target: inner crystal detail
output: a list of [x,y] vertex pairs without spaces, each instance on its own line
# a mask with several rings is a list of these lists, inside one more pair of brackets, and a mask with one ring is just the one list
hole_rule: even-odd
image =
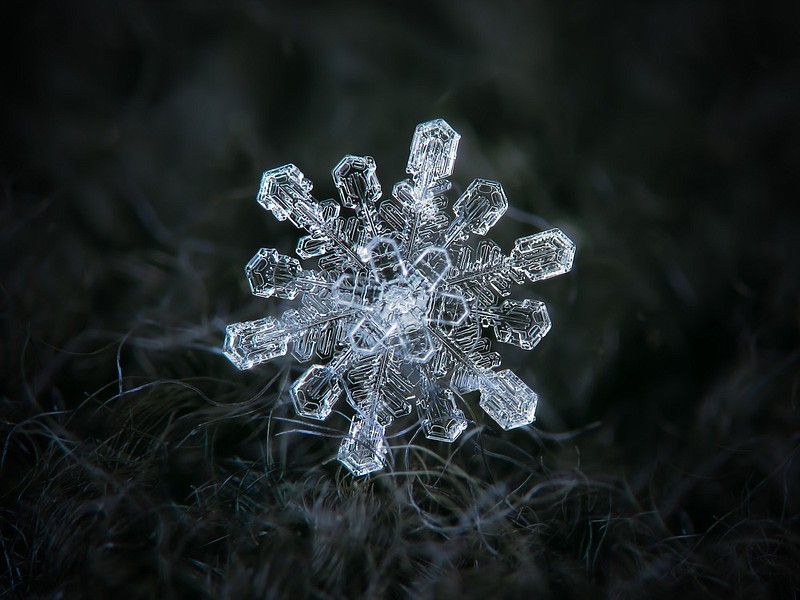
[[428,295],[428,289],[422,285],[422,279],[418,277],[416,281],[390,282],[383,291],[379,303],[378,311],[382,320],[386,322],[396,322],[401,326],[414,326],[418,328],[424,326],[426,318]]
[[528,350],[536,346],[552,327],[547,310],[541,301],[508,299],[512,285],[543,280],[570,271],[576,247],[559,228],[519,238],[507,256],[491,239],[480,239],[473,249],[468,240],[485,235],[507,210],[508,202],[500,183],[476,178],[447,211],[447,197],[460,137],[444,120],[438,119],[417,126],[412,142],[405,178],[393,187],[392,196],[380,201],[382,191],[372,157],[346,155],[331,172],[341,199],[318,201],[311,196],[312,183],[291,163],[264,173],[257,199],[264,208],[308,233],[298,240],[296,254],[303,260],[316,260],[318,269],[305,269],[299,260],[262,247],[244,269],[252,291],[257,296],[301,301],[278,318],[270,317],[228,325],[223,353],[242,370],[290,353],[301,363],[318,358],[292,385],[288,392],[298,416],[322,421],[328,418],[343,394],[353,413],[350,427],[336,456],[349,471],[358,476],[383,469],[391,460],[385,431],[397,419],[408,415],[415,404],[424,436],[432,440],[451,443],[467,428],[461,394],[478,391],[481,408],[505,430],[526,425],[534,421],[538,396],[510,370],[499,370],[500,358],[484,333],[491,329],[496,340]]

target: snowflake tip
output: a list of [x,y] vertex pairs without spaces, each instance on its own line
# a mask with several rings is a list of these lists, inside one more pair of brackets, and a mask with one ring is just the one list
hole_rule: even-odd
[[546,307],[542,302],[526,299],[521,301],[506,299],[501,305],[493,309],[497,319],[494,325],[495,335],[498,341],[515,345],[528,351],[537,345],[550,329],[551,323]]
[[535,420],[535,413],[539,397],[515,374],[510,370],[506,369],[497,373],[491,378],[485,378],[480,383],[480,390],[481,394],[480,407],[496,421],[502,428],[507,430],[530,424]]
[[500,183],[476,178],[467,188],[452,207],[457,216],[457,220],[453,223],[463,223],[464,230],[461,235],[465,238],[470,234],[485,235],[493,227],[506,211],[508,207],[508,201]]
[[406,170],[415,182],[426,188],[434,183],[451,175],[454,167],[460,135],[443,119],[435,119],[417,126],[411,144],[409,159]]
[[356,208],[362,203],[373,203],[381,196],[382,190],[376,175],[376,165],[374,159],[369,156],[360,156],[346,155],[336,166],[332,171],[333,180],[340,194],[342,205],[349,208]]
[[291,335],[282,325],[280,321],[271,317],[266,317],[259,320],[231,324],[226,327],[226,336],[223,351],[230,361],[240,369],[249,369],[261,363],[266,362],[287,353]]
[[385,427],[374,420],[367,420],[357,415],[352,420],[348,435],[343,441],[339,449],[337,458],[353,475],[362,476],[377,471],[382,470],[385,466],[388,449],[385,437]]
[[340,383],[330,367],[321,365],[312,365],[301,377],[294,382],[290,388],[289,393],[298,415],[324,421],[329,415],[342,393],[342,388]]
[[245,271],[251,290],[254,295],[266,298],[276,295],[280,298],[293,299],[299,294],[300,290],[296,283],[298,276],[302,270],[300,263],[297,259],[279,253],[273,249],[261,248],[246,265]]
[[516,240],[511,256],[513,267],[523,273],[529,281],[534,282],[563,274],[571,270],[575,252],[575,244],[560,230],[556,228],[528,236]]
[[418,401],[418,405],[423,414],[421,424],[424,434],[428,439],[450,443],[456,440],[467,427],[467,422],[463,412],[457,408],[454,391],[448,389],[435,389],[426,397],[421,397]]

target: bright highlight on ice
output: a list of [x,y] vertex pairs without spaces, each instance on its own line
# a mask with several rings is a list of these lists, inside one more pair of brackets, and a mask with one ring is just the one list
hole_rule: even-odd
[[[279,220],[287,220],[309,233],[298,241],[296,252],[301,259],[317,258],[318,270],[303,269],[299,260],[270,249],[260,249],[245,268],[254,295],[300,300],[300,306],[281,315],[227,326],[224,353],[241,370],[289,353],[299,361],[328,360],[311,366],[289,389],[298,416],[326,420],[343,393],[355,413],[337,457],[355,476],[383,469],[387,457],[386,428],[397,418],[408,415],[415,403],[424,434],[430,439],[453,443],[468,424],[458,405],[461,393],[480,391],[480,407],[506,430],[533,422],[538,396],[509,369],[497,371],[501,359],[482,332],[491,328],[497,340],[531,350],[551,328],[546,306],[539,301],[506,299],[512,283],[543,280],[570,271],[576,247],[558,228],[518,239],[508,256],[490,239],[481,239],[475,248],[465,245],[470,236],[484,236],[507,210],[508,202],[499,182],[475,179],[453,205],[453,218],[447,213],[447,197],[460,135],[441,118],[416,126],[406,171],[410,177],[395,184],[391,198],[379,202],[381,191],[372,157],[346,155],[331,172],[342,202],[314,200],[311,183],[292,163],[264,173],[257,201]],[[355,211],[349,215],[340,215],[342,207]]]

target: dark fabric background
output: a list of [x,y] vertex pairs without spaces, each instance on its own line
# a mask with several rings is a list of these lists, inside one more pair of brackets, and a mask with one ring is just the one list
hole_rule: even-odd
[[[0,367],[0,528],[0,597],[509,598],[796,598],[800,592],[799,396],[800,392],[800,56],[798,3],[688,1],[363,3],[30,1],[0,7]],[[414,437],[412,418],[392,429],[393,467],[381,474],[356,481],[333,459],[347,418],[338,414],[322,429],[294,419],[284,389],[300,369],[288,360],[240,373],[219,353],[226,323],[284,311],[284,304],[249,297],[242,267],[260,246],[291,252],[298,233],[261,210],[254,199],[262,170],[293,161],[315,182],[318,198],[335,194],[329,171],[345,153],[374,155],[385,190],[402,177],[414,125],[439,116],[463,135],[453,180],[457,192],[477,177],[502,181],[513,208],[491,234],[507,251],[515,238],[551,225],[561,227],[579,246],[574,270],[565,277],[514,291],[547,301],[554,329],[531,354],[498,344],[505,362],[541,394],[537,426],[503,433],[473,403],[465,407],[472,428],[452,449]]]

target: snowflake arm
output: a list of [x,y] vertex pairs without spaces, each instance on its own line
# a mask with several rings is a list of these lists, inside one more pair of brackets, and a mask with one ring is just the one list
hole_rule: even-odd
[[312,184],[295,165],[290,164],[264,173],[258,196],[259,203],[279,220],[290,220],[296,227],[308,230],[309,234],[299,239],[296,253],[302,258],[313,258],[332,251],[340,260],[354,266],[359,264],[352,247],[354,241],[347,222],[338,218],[340,207],[331,200],[318,202],[311,196]]
[[[512,283],[522,283],[527,279],[532,282],[543,280],[568,272],[572,266],[575,251],[575,247],[571,240],[558,229],[552,229],[516,240],[514,248],[509,256],[504,256],[500,248],[491,240],[483,240],[479,243],[473,259],[473,250],[467,246],[463,246],[457,266],[447,283],[475,289],[477,294],[485,295],[485,302],[492,303],[492,291],[501,296],[508,296]],[[488,290],[484,289],[487,282],[492,290]]]
[[405,179],[393,186],[392,197],[383,200],[373,158],[348,154],[331,170],[340,201],[313,199],[311,182],[292,164],[265,172],[257,201],[280,220],[287,220],[308,233],[298,241],[296,252],[300,259],[317,261],[318,269],[304,269],[299,259],[262,247],[246,265],[245,271],[253,295],[299,301],[301,306],[286,311],[280,318],[269,317],[227,326],[223,351],[238,368],[245,369],[290,353],[301,363],[317,358],[327,362],[310,365],[288,390],[298,416],[325,421],[342,395],[353,412],[350,427],[339,448],[338,460],[356,476],[383,469],[388,461],[387,427],[416,408],[424,436],[435,441],[453,442],[468,426],[459,404],[462,393],[479,391],[481,408],[505,430],[533,422],[539,397],[509,369],[497,371],[501,359],[484,333],[491,330],[496,340],[530,350],[540,342],[552,325],[542,301],[508,299],[512,285],[543,280],[570,271],[576,247],[558,228],[520,238],[507,256],[492,239],[480,239],[474,248],[466,243],[474,236],[485,236],[507,210],[508,200],[500,183],[476,178],[447,211],[447,198],[460,136],[440,118],[417,126],[412,141]]
[[476,179],[468,187],[452,207],[456,216],[442,236],[440,243],[441,247],[448,248],[454,241],[465,241],[470,234],[485,235],[493,227],[506,211],[508,207],[508,202],[501,185],[497,182],[480,179]]
[[240,369],[248,369],[259,364],[287,354],[291,344],[293,353],[298,360],[309,360],[315,352],[320,357],[329,356],[335,344],[342,336],[341,321],[352,317],[354,312],[329,301],[317,299],[313,302],[309,302],[298,310],[289,310],[279,319],[268,317],[256,320],[231,324],[226,329],[226,338],[223,350],[230,360]]
[[448,224],[449,218],[445,211],[448,202],[443,195],[452,186],[447,178],[451,175],[454,167],[460,135],[456,132],[441,118],[417,125],[412,141],[406,171],[410,177],[394,185],[393,194],[397,204],[388,201],[381,206],[387,219],[400,233],[399,237],[406,255],[414,256],[416,249]]
[[422,430],[425,436],[429,439],[451,443],[457,439],[467,426],[467,421],[463,413],[457,406],[455,393],[451,388],[438,385],[435,377],[426,366],[422,368],[420,375],[420,390],[417,400],[417,406],[420,413]]
[[376,166],[373,158],[369,156],[359,156],[347,155],[334,168],[332,172],[334,182],[339,192],[341,200],[343,206],[356,209],[359,218],[364,224],[364,230],[368,239],[382,235],[386,229],[377,212],[376,202],[380,197],[382,192],[381,187],[376,175]]

